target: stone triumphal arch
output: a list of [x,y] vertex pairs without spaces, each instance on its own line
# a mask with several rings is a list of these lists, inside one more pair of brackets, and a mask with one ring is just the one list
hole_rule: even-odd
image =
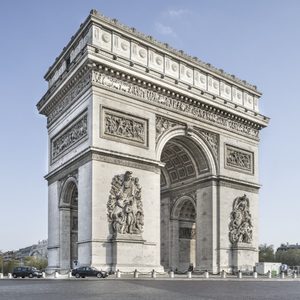
[[258,258],[258,160],[259,130],[268,125],[268,119],[259,113],[258,102],[261,95],[254,86],[250,84],[172,48],[102,15],[93,10],[44,76],[50,87],[37,105],[39,112],[47,117],[47,125],[49,137],[49,171],[46,177],[49,191],[48,269],[67,270],[76,262],[80,265],[90,265],[110,270],[120,269],[126,271],[136,269],[142,271],[170,269],[186,270],[191,263],[199,270],[207,269],[214,272],[222,270],[251,269]]

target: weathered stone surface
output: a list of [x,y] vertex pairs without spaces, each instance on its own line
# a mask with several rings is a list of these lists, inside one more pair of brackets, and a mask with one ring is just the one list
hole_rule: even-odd
[[75,257],[79,265],[90,265],[109,270],[132,271],[136,269],[143,271],[176,269],[184,271],[192,264],[196,269],[216,272],[250,268],[257,261],[258,233],[258,161],[259,131],[268,124],[268,118],[258,113],[258,100],[261,94],[252,86],[156,41],[93,12],[53,66],[49,70],[45,77],[49,84],[49,90],[37,105],[39,112],[48,117],[49,149],[49,173],[46,177],[49,185],[49,269],[67,269],[73,266]]

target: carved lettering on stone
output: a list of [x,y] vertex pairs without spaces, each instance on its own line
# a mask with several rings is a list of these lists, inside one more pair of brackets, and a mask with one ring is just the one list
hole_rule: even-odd
[[253,158],[254,154],[251,152],[241,149],[228,145],[226,145],[225,152],[225,167],[233,168],[236,169],[240,170],[253,174]]
[[179,123],[176,122],[167,118],[162,117],[157,115],[156,118],[156,143],[159,139],[165,132],[179,124]]
[[133,117],[129,115],[122,114],[122,113],[104,108],[103,111],[104,127],[103,125],[104,130],[103,135],[107,137],[114,137],[118,139],[124,139],[137,145],[147,146],[148,125],[147,121],[141,118]]
[[203,120],[209,123],[246,135],[255,139],[258,139],[259,131],[253,127],[249,126],[237,121],[235,121],[215,113],[201,108],[195,105],[163,95],[157,92],[135,85],[96,71],[93,71],[92,76],[92,81],[96,84],[114,90],[140,98],[145,101],[177,111],[186,115],[191,116],[200,120]]
[[144,217],[142,201],[141,194],[141,189],[138,177],[133,177],[131,171],[126,171],[125,174],[117,175],[113,177],[111,185],[111,189],[109,199],[107,204],[108,214],[108,220],[111,225],[112,231],[114,235],[119,234],[141,234],[143,230],[144,221]]
[[88,132],[87,129],[87,114],[86,114],[78,120],[76,121],[61,133],[57,134],[59,135],[53,139],[51,143],[51,151],[52,159],[53,159],[57,158],[60,154],[64,152],[68,149],[70,148],[85,137],[87,137]]
[[233,209],[230,216],[229,233],[229,239],[232,244],[235,245],[238,243],[246,243],[250,244],[252,241],[252,229],[253,227],[251,219],[252,219],[250,212],[249,205],[249,199],[245,194],[244,196],[236,198],[233,203]]

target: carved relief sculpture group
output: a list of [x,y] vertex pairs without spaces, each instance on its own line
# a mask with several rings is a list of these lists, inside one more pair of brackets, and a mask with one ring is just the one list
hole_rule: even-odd
[[107,204],[108,214],[108,220],[111,224],[112,231],[114,235],[121,234],[141,234],[143,230],[144,220],[144,216],[142,203],[141,196],[141,189],[138,177],[132,177],[132,172],[126,170],[125,174],[119,175],[114,176],[112,180],[111,189],[109,199]]
[[251,216],[249,208],[249,199],[245,194],[244,196],[236,198],[233,203],[233,209],[230,216],[231,220],[229,226],[229,239],[232,244],[235,245],[238,243],[248,243],[248,244],[252,242],[252,232],[253,224],[252,226]]

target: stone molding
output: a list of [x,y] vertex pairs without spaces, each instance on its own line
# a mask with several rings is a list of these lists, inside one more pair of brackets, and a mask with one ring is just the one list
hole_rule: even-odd
[[[253,139],[258,140],[259,130],[261,127],[259,124],[252,122],[227,112],[208,105],[181,95],[172,93],[180,99],[175,99],[169,96],[167,96],[153,90],[153,84],[138,80],[137,82],[149,87],[145,88],[121,79],[93,70],[92,73],[92,79],[93,83],[99,86],[128,95],[133,96],[160,107],[163,107],[185,115],[228,130],[236,133],[241,134]],[[161,87],[157,87],[157,90],[162,91]],[[167,94],[172,94],[169,90]]]
[[[70,107],[79,96],[83,94],[91,84],[91,74],[89,70],[89,66],[86,64],[79,68],[76,72],[52,98],[51,97],[59,87],[54,86],[48,90],[48,91],[37,104],[37,107],[40,113],[51,117],[48,121],[48,126],[56,120],[66,109]],[[51,98],[51,101],[47,101]]]
[[79,144],[79,142],[83,142],[88,136],[88,129],[87,122],[88,116],[87,111],[71,122],[55,136],[51,140],[50,145],[51,143],[51,162],[53,162],[57,159],[64,153],[68,150]]
[[101,137],[104,138],[126,143],[136,146],[143,147],[148,147],[148,120],[137,116],[135,116],[112,109],[105,107],[101,107]]
[[232,169],[236,171],[243,172],[253,175],[254,173],[254,153],[231,145],[225,144],[225,168]]

